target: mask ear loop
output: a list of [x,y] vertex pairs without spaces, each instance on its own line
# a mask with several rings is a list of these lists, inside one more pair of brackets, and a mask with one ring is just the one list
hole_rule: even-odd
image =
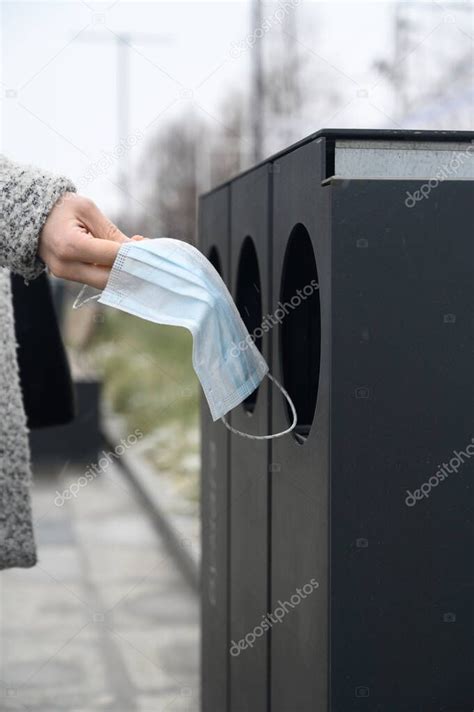
[[283,386],[269,373],[267,373],[268,378],[278,387],[288,402],[291,409],[293,420],[291,425],[285,430],[278,433],[266,435],[254,435],[246,433],[234,428],[226,421],[225,417],[221,417],[221,420],[227,429],[233,433],[246,438],[254,440],[265,440],[282,437],[287,434],[288,434],[296,427],[297,421],[297,415],[295,407],[290,396]]
[[101,294],[91,296],[86,299],[82,301],[81,300],[88,286],[84,284],[81,289],[74,302],[72,306],[73,309],[76,310],[80,308],[84,305],[89,302],[100,298]]

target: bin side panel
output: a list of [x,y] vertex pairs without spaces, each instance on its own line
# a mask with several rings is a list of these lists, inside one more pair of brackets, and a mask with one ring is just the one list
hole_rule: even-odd
[[[229,442],[228,433],[220,422],[213,423],[205,396],[201,396],[201,517],[202,555],[201,578],[201,679],[202,709],[211,712],[228,712],[228,587],[229,567],[228,545],[229,477]],[[217,250],[223,278],[229,288],[229,235],[230,207],[228,186],[202,197],[199,206],[199,248],[208,258],[213,247]]]
[[[272,527],[271,552],[271,610],[285,611],[280,622],[274,624],[271,631],[271,686],[272,712],[310,712],[327,710],[328,644],[328,448],[329,408],[330,259],[328,237],[329,191],[320,186],[325,173],[325,141],[319,140],[297,149],[277,161],[273,168],[273,272],[272,311],[276,310],[280,301],[284,258],[291,232],[301,222],[309,234],[317,262],[321,308],[321,352],[318,396],[312,428],[305,444],[298,444],[292,434],[271,442]],[[281,395],[275,392],[272,407],[274,432],[288,426],[288,420],[285,403]],[[278,380],[283,381],[280,344],[281,328],[279,324],[274,327],[273,371]],[[307,592],[312,578],[320,586],[309,595],[297,593],[306,585]],[[295,354],[301,353],[305,343],[303,334],[294,344]],[[294,367],[298,369],[298,359],[293,359]]]
[[[333,185],[332,248],[333,359],[331,401],[331,628],[332,712],[375,710],[411,712],[471,711],[474,697],[473,656],[473,487],[474,459],[465,449],[473,443],[474,247],[472,232],[473,182],[443,182],[429,197],[410,208],[405,205],[406,196],[420,187],[415,181],[358,181]],[[408,497],[425,484],[426,495],[418,500]],[[445,473],[441,465],[450,462],[458,468],[453,474]]]
[[[231,434],[231,506],[230,510],[231,592],[230,618],[231,640],[237,642],[252,634],[267,611],[268,580],[268,441],[254,441]],[[240,305],[243,319],[261,328],[262,316],[269,310],[269,196],[270,174],[268,165],[264,165],[231,183],[231,283],[233,297],[237,300],[238,286],[249,291]],[[242,651],[235,649],[231,659],[231,711],[236,712],[250,712],[267,709],[268,682],[267,678],[268,642],[266,634],[258,628],[255,641]],[[231,424],[240,430],[255,434],[265,434],[269,432],[268,378],[261,382],[251,414],[242,404],[230,413]],[[260,283],[254,279],[252,266],[248,261],[242,262],[239,279],[239,267],[241,255],[248,255],[248,236],[253,240],[257,259]],[[269,359],[271,334],[267,332],[262,335],[261,348],[264,358]],[[261,316],[257,307],[260,296]]]

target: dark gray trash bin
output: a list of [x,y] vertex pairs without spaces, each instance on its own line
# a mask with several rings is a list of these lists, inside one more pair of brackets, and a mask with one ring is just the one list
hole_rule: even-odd
[[[267,549],[267,609],[252,620],[261,599],[262,579],[258,574],[241,579],[237,595],[248,603],[248,634],[255,630],[265,612],[275,615],[269,630],[239,655],[267,661],[266,671],[257,681],[243,662],[228,660],[227,707],[204,706],[205,712],[254,712],[257,708],[280,712],[358,712],[471,712],[474,697],[472,588],[474,581],[473,452],[474,259],[473,222],[474,134],[465,132],[322,131],[269,160],[271,206],[260,205],[270,224],[270,310],[282,318],[272,331],[271,369],[290,391],[300,416],[296,434],[254,447],[268,456],[268,500],[260,512]],[[250,503],[247,519],[241,506],[235,519],[231,498],[228,549],[231,555],[230,572],[245,565],[246,551],[232,543],[232,535],[248,546],[246,535],[233,530],[237,520],[256,533],[254,503]],[[269,426],[274,432],[287,426],[289,417],[283,398],[274,394]],[[234,584],[231,580],[227,610],[227,637],[231,641]],[[250,572],[262,542],[255,542],[247,557]],[[250,473],[238,471],[233,466],[231,489]],[[238,685],[253,685],[233,703],[232,690]],[[242,442],[232,435],[229,450],[243,453]],[[249,203],[249,224],[263,223]],[[232,247],[230,271],[233,275],[239,252]],[[201,227],[209,205],[207,196],[201,204]],[[264,247],[254,238],[257,256]],[[241,461],[231,453],[232,464]]]

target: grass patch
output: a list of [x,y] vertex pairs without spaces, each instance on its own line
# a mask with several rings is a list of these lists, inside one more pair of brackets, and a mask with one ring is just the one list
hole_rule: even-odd
[[199,383],[192,366],[192,336],[185,328],[157,325],[118,311],[106,309],[87,350],[103,379],[103,397],[114,412],[123,416],[130,432],[138,428],[144,433],[144,453],[158,471],[171,478],[185,499],[197,505],[199,494]]

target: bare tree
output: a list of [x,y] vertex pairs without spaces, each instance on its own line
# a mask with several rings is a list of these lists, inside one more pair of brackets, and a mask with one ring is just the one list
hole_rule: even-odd
[[[222,118],[220,125],[203,120],[193,111],[176,117],[151,139],[145,148],[139,171],[142,185],[142,212],[138,222],[140,232],[149,236],[166,235],[194,243],[196,236],[196,221],[197,201],[199,194],[224,181],[239,172],[243,165],[243,126],[244,120],[241,95],[232,91],[224,100],[220,114]],[[126,215],[119,223],[126,226]]]
[[[166,235],[194,242],[196,235],[196,207],[199,194],[227,180],[254,162],[254,145],[252,127],[252,112],[248,110],[252,93],[250,83],[246,90],[233,89],[224,96],[219,112],[219,122],[210,122],[193,112],[175,118],[153,138],[146,148],[140,171],[143,188],[143,214],[139,231],[151,236]],[[333,75],[329,75],[326,66],[315,67],[308,62],[308,50],[298,42],[296,17],[291,10],[280,23],[275,20],[269,36],[258,40],[267,42],[263,78],[265,156],[276,151],[324,125],[340,104],[340,94]]]
[[341,103],[341,94],[338,80],[325,64],[319,63],[311,48],[318,45],[318,30],[302,31],[299,23],[296,5],[286,13],[281,23],[276,25],[265,39],[268,45],[266,54],[265,71],[265,113],[266,153],[272,153],[283,148],[330,123],[330,119]]
[[207,127],[194,112],[189,112],[174,119],[158,134],[147,145],[142,163],[142,170],[143,181],[147,186],[143,200],[144,209],[141,221],[141,231],[151,236],[169,236],[179,238],[189,242],[195,242],[196,218],[196,203],[200,188],[198,181],[199,149],[207,135]]
[[473,123],[472,102],[472,81],[473,77],[471,27],[474,6],[457,3],[446,5],[431,3],[408,3],[398,2],[394,4],[393,23],[394,50],[392,56],[376,59],[375,66],[393,89],[395,112],[400,123],[416,123],[417,128],[472,128]]
[[222,117],[222,124],[220,130],[211,132],[207,147],[210,158],[210,165],[209,184],[206,188],[219,184],[229,179],[251,164],[252,160],[252,144],[246,130],[245,97],[239,90],[231,90],[222,101],[220,113]]

